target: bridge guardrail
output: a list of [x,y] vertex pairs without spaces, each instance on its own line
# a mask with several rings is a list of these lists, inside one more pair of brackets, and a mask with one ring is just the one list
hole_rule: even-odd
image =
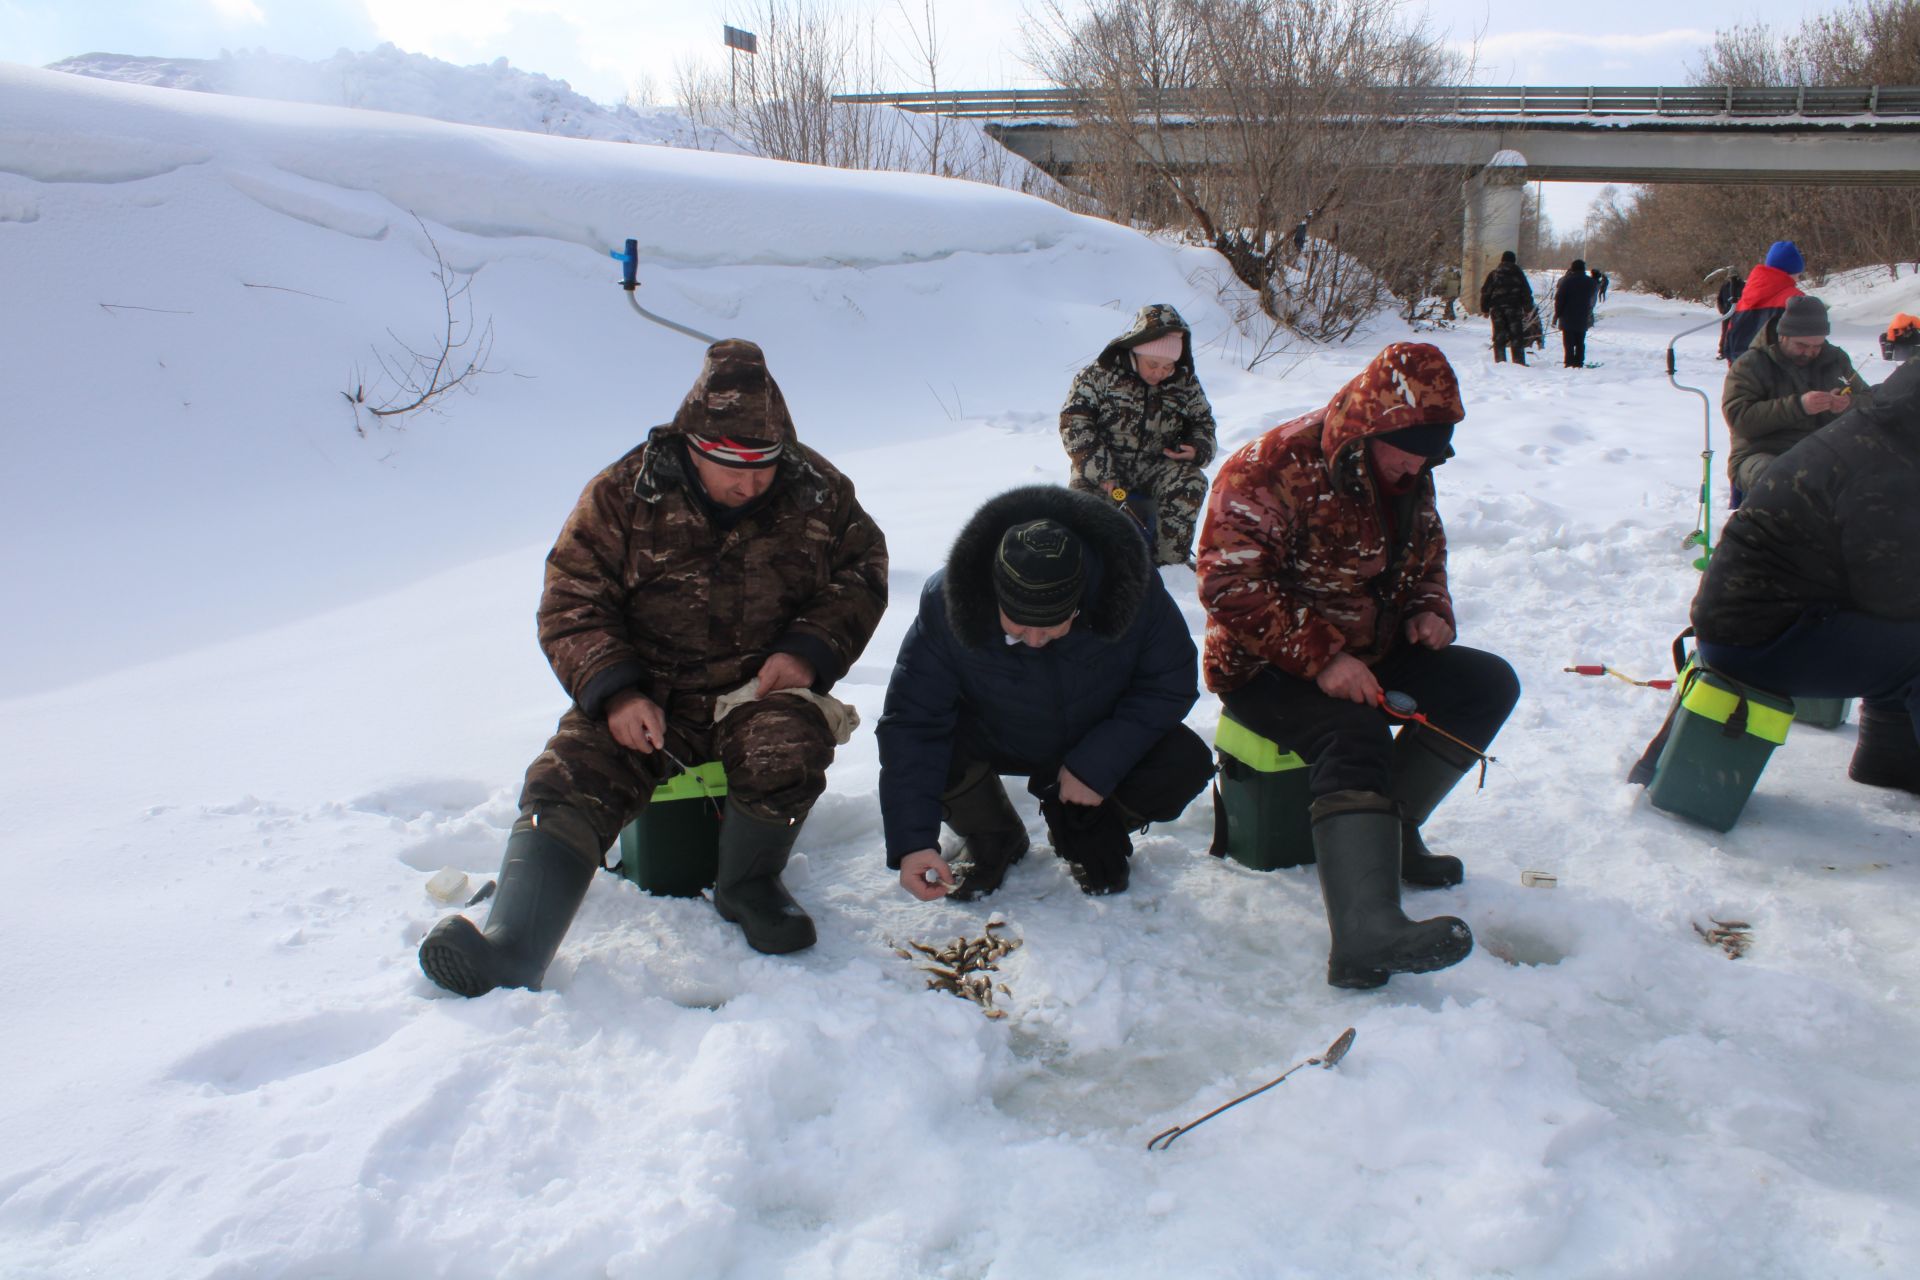
[[[1329,112],[1360,111],[1427,116],[1514,118],[1583,116],[1672,118],[1715,117],[1735,119],[1920,116],[1920,86],[1678,86],[1437,86],[1428,88],[1367,90],[1322,104]],[[1061,88],[835,95],[838,102],[895,106],[909,111],[981,118],[1041,118],[1073,115],[1090,103],[1084,96]],[[1208,115],[1208,94],[1203,91],[1171,90],[1156,95],[1140,94],[1131,105],[1132,114]]]

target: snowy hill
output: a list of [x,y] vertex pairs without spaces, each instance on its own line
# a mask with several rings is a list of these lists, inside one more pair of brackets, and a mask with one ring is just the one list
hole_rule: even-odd
[[130,84],[415,115],[445,121],[600,141],[692,145],[686,120],[667,108],[639,110],[625,104],[601,105],[573,91],[566,82],[511,67],[504,58],[482,66],[459,66],[385,44],[369,52],[346,51],[316,62],[260,50],[231,52],[218,59],[177,59],[90,52],[52,64],[50,70]]
[[[1084,899],[1040,839],[991,904],[915,904],[884,870],[870,731],[842,748],[788,880],[820,923],[821,945],[792,959],[757,957],[705,902],[655,899],[601,875],[541,992],[446,999],[417,972],[413,948],[445,909],[423,887],[439,867],[492,875],[528,762],[565,704],[532,641],[542,555],[583,482],[675,407],[701,349],[631,313],[606,250],[637,236],[645,304],[693,327],[762,341],[806,438],[849,473],[891,544],[893,608],[840,692],[872,723],[916,593],[968,511],[1009,484],[1064,476],[1054,417],[1070,376],[1148,300],[1188,315],[1227,449],[1328,397],[1397,328],[1244,373],[1214,259],[982,185],[573,139],[0,68],[0,251],[15,304],[0,312],[6,386],[0,797],[11,820],[0,1011],[12,1049],[0,1114],[0,1274],[28,1276],[1175,1276],[1858,1277],[1908,1274],[1920,1259],[1920,1160],[1915,1148],[1917,801],[1845,781],[1853,730],[1792,732],[1735,831],[1723,836],[1656,814],[1620,779],[1663,713],[1663,695],[1561,672],[1579,661],[1657,675],[1696,583],[1683,549],[1700,473],[1700,405],[1668,388],[1659,351],[1703,310],[1616,294],[1588,343],[1599,370],[1492,366],[1478,324],[1432,334],[1459,368],[1470,415],[1439,478],[1463,640],[1506,654],[1527,686],[1484,790],[1450,798],[1428,834],[1468,862],[1467,884],[1408,903],[1469,920],[1479,947],[1460,967],[1355,995],[1324,985],[1325,925],[1312,872],[1254,873],[1209,857],[1206,805],[1143,838],[1127,895]],[[444,316],[428,234],[494,324],[493,372],[435,416],[357,425],[342,392],[390,341],[429,341]],[[923,986],[890,943],[978,933],[992,909],[1018,934],[1003,1023]],[[1877,381],[1871,332],[1918,290],[1910,279],[1837,283],[1838,338]],[[1319,1052],[1347,1025],[1359,1036],[1338,1070],[1305,1072],[1156,1155],[1144,1143]],[[1755,945],[1734,961],[1695,934],[1711,918],[1748,921]],[[1707,337],[1683,345],[1682,379],[1718,388]],[[1558,890],[1522,887],[1526,869],[1557,873]],[[1191,577],[1168,578],[1198,628]]]
[[[753,155],[752,132],[715,105],[717,119],[699,124],[670,106],[601,105],[577,93],[565,82],[511,67],[504,58],[486,65],[460,66],[386,45],[368,52],[342,51],[318,63],[259,50],[224,53],[220,59],[174,59],[95,53],[62,60],[49,69],[124,83],[414,115],[449,122],[600,141],[663,145]],[[1065,195],[1051,177],[994,141],[973,119],[944,119],[936,142],[931,118],[887,107],[842,107],[840,121],[871,139],[869,167],[945,173],[1052,197]]]

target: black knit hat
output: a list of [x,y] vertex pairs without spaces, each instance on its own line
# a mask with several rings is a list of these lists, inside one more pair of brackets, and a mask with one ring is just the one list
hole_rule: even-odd
[[992,579],[999,606],[1010,621],[1022,626],[1053,627],[1070,619],[1079,606],[1084,586],[1083,549],[1079,537],[1057,520],[1039,519],[1012,526],[1002,537],[994,561]]
[[1452,425],[1444,423],[1432,423],[1410,426],[1371,437],[1408,453],[1427,458],[1442,458],[1448,455],[1453,429]]

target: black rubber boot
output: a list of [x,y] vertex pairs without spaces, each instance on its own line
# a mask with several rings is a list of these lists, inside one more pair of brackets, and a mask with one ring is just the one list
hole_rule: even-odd
[[956,901],[970,901],[994,893],[1002,884],[1009,868],[1023,858],[1031,845],[1024,823],[1014,808],[1000,778],[987,766],[981,765],[969,770],[956,790],[943,798],[943,817],[965,844],[956,872],[959,884],[948,896]]
[[1400,910],[1398,869],[1401,823],[1392,800],[1378,793],[1346,791],[1319,798],[1312,807],[1313,839],[1332,939],[1327,980],[1335,987],[1369,989],[1383,985],[1393,973],[1420,973],[1446,968],[1465,958],[1472,950],[1472,936],[1465,922],[1449,916],[1414,922]]
[[717,876],[712,900],[722,918],[740,925],[751,948],[764,954],[783,955],[813,947],[818,937],[813,921],[788,893],[780,880],[800,828],[800,822],[757,818],[729,798],[724,811],[719,839]]
[[1104,896],[1125,892],[1130,882],[1129,858],[1132,851],[1128,819],[1111,799],[1096,806],[1073,805],[1055,798],[1044,800],[1041,807],[1055,852],[1069,864],[1070,872],[1081,890],[1089,896]]
[[1916,736],[1911,715],[1903,708],[1887,708],[1862,702],[1860,709],[1856,748],[1849,765],[1848,774],[1855,781],[1872,786],[1892,788],[1920,794],[1920,740]]
[[1401,880],[1406,884],[1421,888],[1449,887],[1462,883],[1464,866],[1456,856],[1433,854],[1425,844],[1419,830],[1435,809],[1478,760],[1458,747],[1411,725],[1399,732],[1393,745],[1391,798],[1399,805],[1403,822],[1401,848]]
[[475,998],[501,986],[540,990],[541,981],[588,890],[599,861],[597,856],[583,851],[594,843],[589,827],[575,815],[545,819],[532,814],[517,821],[509,839],[484,932],[462,915],[441,919],[423,940],[418,952],[421,968],[437,985],[463,996]]

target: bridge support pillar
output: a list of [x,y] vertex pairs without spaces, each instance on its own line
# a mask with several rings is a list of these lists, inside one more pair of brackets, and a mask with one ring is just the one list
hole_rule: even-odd
[[1465,183],[1465,222],[1463,238],[1462,301],[1469,312],[1478,314],[1479,286],[1490,271],[1499,263],[1503,251],[1519,248],[1526,179],[1526,159],[1515,151],[1503,150]]

